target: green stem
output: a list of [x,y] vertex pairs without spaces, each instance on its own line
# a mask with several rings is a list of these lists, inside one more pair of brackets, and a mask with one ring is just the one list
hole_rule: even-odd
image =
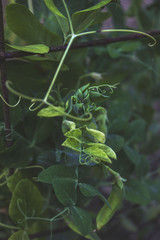
[[0,222],[0,226],[5,227],[3,228],[14,229],[19,230],[21,228],[14,226],[9,225],[1,223]]
[[65,0],[62,0],[64,6],[66,11],[69,23],[72,36],[74,36],[74,33],[72,21],[70,15],[68,8],[65,2]]
[[72,36],[64,53],[59,64],[55,74],[52,81],[46,94],[44,98],[44,102],[46,102],[48,98],[54,84],[61,68],[67,54],[73,41],[75,37],[76,36]]
[[33,4],[32,0],[28,0],[28,7],[30,11],[34,14],[34,11]]
[[[155,38],[149,34],[147,34],[147,33],[135,30],[123,29],[107,29],[99,31],[103,33],[116,32],[122,32],[135,33],[147,36],[148,37],[154,41],[151,45],[151,43],[147,44],[151,47],[154,46],[157,42]],[[79,37],[85,35],[94,34],[100,32],[98,31],[99,32],[95,31],[88,31],[90,32],[85,32],[77,34],[76,36]]]

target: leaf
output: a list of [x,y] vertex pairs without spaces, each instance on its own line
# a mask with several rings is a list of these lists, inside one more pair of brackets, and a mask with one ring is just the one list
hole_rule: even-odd
[[86,146],[97,147],[101,149],[111,158],[115,159],[116,161],[117,157],[114,151],[108,146],[104,144],[98,143],[87,143],[85,144]]
[[27,235],[26,231],[20,230],[20,231],[13,233],[8,240],[29,240],[28,233]]
[[26,217],[30,217],[34,215],[36,217],[38,217],[40,215],[42,208],[42,198],[41,194],[38,189],[30,180],[26,179],[22,179],[16,186],[16,187],[13,193],[9,207],[9,214],[11,218],[14,223],[21,227],[25,227],[26,225],[26,221],[28,225],[32,225],[32,223],[34,222],[30,221],[24,220],[24,216],[22,215],[21,210],[25,215]]
[[119,186],[118,185],[114,185],[111,192],[109,197],[108,200],[109,204],[111,207],[111,209],[105,204],[100,210],[98,213],[96,220],[97,225],[97,229],[100,230],[103,226],[107,224],[112,217],[118,209],[119,208],[123,198],[123,189],[119,188]]
[[116,152],[119,152],[122,148],[124,144],[125,141],[123,137],[119,135],[113,134],[109,134],[106,140],[106,144],[110,147]]
[[108,3],[112,1],[113,0],[102,0],[102,1],[91,7],[80,11],[75,12],[72,16],[76,16],[81,13],[84,12],[86,12],[96,10],[101,8],[108,4]]
[[77,186],[77,180],[70,178],[64,177],[62,178],[58,177],[54,177],[52,180],[52,185],[56,196],[59,201],[60,202],[65,206],[70,207],[76,204],[77,198],[76,188]]
[[96,146],[91,146],[93,147],[90,147],[83,149],[83,152],[90,156],[103,161],[110,163],[112,163],[112,162],[107,155],[103,150]]
[[37,19],[24,5],[18,4],[9,4],[6,9],[6,17],[8,26],[10,29],[12,31],[18,36],[30,44],[44,44],[48,46],[55,46],[61,44],[61,38],[55,33],[51,32],[42,25]]
[[73,129],[69,131],[64,134],[66,137],[72,137],[77,139],[80,140],[82,139],[82,131],[79,129]]
[[84,138],[89,141],[91,140],[98,143],[98,142],[103,143],[105,142],[105,134],[103,132],[93,129],[87,128],[86,126],[85,131],[83,134]]
[[[63,116],[64,114],[64,108],[60,107],[56,107],[49,106],[49,107],[41,109],[38,113],[37,115],[40,117],[52,117]],[[57,110],[56,112],[55,107]]]
[[88,212],[78,207],[75,206],[71,208],[71,213],[72,223],[73,221],[75,225],[82,235],[84,235],[84,236],[90,233],[92,229],[92,219]]
[[63,32],[65,38],[69,32],[69,28],[68,19],[59,11],[55,5],[52,0],[44,0],[44,1],[46,5],[50,10],[51,11],[54,13],[60,26]]
[[124,151],[129,160],[135,165],[138,165],[139,164],[141,160],[141,156],[140,155],[137,151],[130,147],[126,145],[123,147],[123,149]]
[[147,187],[146,183],[142,181],[140,181],[136,179],[131,179],[129,180],[128,180],[125,186],[125,199],[132,202],[143,205],[146,205],[150,203],[151,199],[150,194]]
[[94,187],[91,185],[83,183],[79,183],[79,187],[82,194],[86,197],[92,197],[97,196],[109,206],[107,207],[110,207],[108,202],[106,198]]
[[80,152],[81,150],[81,146],[80,141],[74,138],[70,137],[68,138],[63,142],[62,146],[70,148],[73,150]]
[[52,184],[52,181],[55,177],[60,178],[66,178],[77,179],[75,172],[76,171],[72,168],[65,165],[59,164],[58,165],[54,165],[49,167],[41,172],[40,173],[38,176],[38,180],[41,182]]
[[145,134],[146,128],[146,124],[144,120],[142,119],[138,119],[133,121],[126,127],[125,132],[125,134],[124,135],[126,139],[128,139],[127,143],[128,142],[130,144],[137,143],[141,143],[143,141]]
[[141,155],[140,161],[136,166],[136,175],[138,178],[142,178],[146,176],[147,173],[148,175],[150,168],[150,163],[149,161],[145,156]]
[[66,120],[63,120],[62,125],[62,131],[65,135],[65,133],[70,131],[76,128],[76,126],[75,122]]
[[6,44],[9,46],[14,49],[15,49],[27,52],[37,53],[41,54],[50,52],[49,51],[49,47],[43,44],[37,44],[25,46],[17,46],[9,44]]

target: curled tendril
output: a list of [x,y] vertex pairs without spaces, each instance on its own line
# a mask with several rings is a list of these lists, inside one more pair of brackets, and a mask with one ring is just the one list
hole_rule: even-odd
[[12,105],[8,103],[7,102],[0,93],[0,96],[3,101],[8,107],[12,107],[13,108],[19,105],[19,104],[21,100],[21,96],[19,96],[19,98],[16,104]]
[[31,108],[37,103],[37,100],[33,99],[32,100],[33,103],[29,106],[29,111],[33,111],[32,112],[37,110],[45,103],[42,102],[37,106],[35,108]]

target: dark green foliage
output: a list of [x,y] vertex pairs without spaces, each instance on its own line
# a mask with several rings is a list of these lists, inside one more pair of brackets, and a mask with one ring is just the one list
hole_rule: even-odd
[[[135,239],[146,240],[152,235],[154,240],[154,232],[159,231],[156,227],[158,220],[160,196],[159,165],[159,132],[160,128],[159,119],[159,78],[160,74],[159,67],[160,62],[159,37],[157,37],[158,44],[152,48],[147,47],[149,39],[119,42],[105,46],[48,53],[49,47],[74,43],[104,38],[100,31],[106,19],[112,18],[113,28],[123,28],[128,29],[128,17],[135,17],[137,24],[137,28],[143,31],[159,28],[159,12],[159,1],[154,1],[146,7],[142,7],[142,0],[133,0],[128,10],[123,7],[123,1],[99,0],[66,1],[72,23],[69,21],[63,0],[34,0],[30,1],[16,0],[7,4],[6,12],[5,38],[7,51],[20,50],[36,54],[35,55],[12,59],[6,62],[9,93],[11,105],[16,103],[18,96],[22,96],[20,104],[11,109],[11,132],[13,139],[13,146],[6,147],[2,100],[0,104],[0,211],[0,238],[7,238],[11,240],[30,240],[30,234],[38,233],[39,239],[46,240],[48,236],[41,237],[41,232],[49,232],[50,237],[56,240],[63,239],[82,239],[98,240],[131,239],[135,233]],[[107,34],[108,38],[115,37],[122,33],[113,33]],[[63,232],[67,225],[68,230]]]

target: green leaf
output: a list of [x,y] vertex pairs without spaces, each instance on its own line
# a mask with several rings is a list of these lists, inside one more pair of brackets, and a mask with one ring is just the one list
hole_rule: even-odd
[[59,16],[65,18],[65,17],[58,9],[53,2],[53,0],[44,0],[44,1],[46,5],[54,14]]
[[130,147],[126,145],[123,147],[123,149],[124,151],[129,160],[135,165],[138,165],[140,163],[141,159],[141,157],[137,151]]
[[70,148],[73,150],[80,152],[81,150],[81,145],[79,140],[71,137],[67,138],[63,143],[62,146]]
[[76,126],[75,122],[66,120],[63,120],[62,125],[62,131],[65,135],[65,133],[70,131],[76,128]]
[[111,209],[105,204],[100,210],[98,213],[96,220],[97,225],[97,229],[100,230],[103,226],[107,224],[112,217],[118,209],[120,207],[123,197],[123,189],[119,188],[119,186],[118,185],[114,185],[112,189],[112,191],[109,196],[108,201],[111,207]]
[[66,137],[72,137],[77,139],[80,140],[82,139],[82,131],[79,129],[73,129],[69,131],[64,134]]
[[91,26],[94,25],[98,24],[110,17],[111,15],[110,13],[102,12],[99,11],[101,10],[93,10],[95,11],[90,11],[80,12],[79,14],[75,14],[75,12],[72,16],[72,19],[74,31],[77,33],[79,33]]
[[86,140],[90,141],[91,139],[93,142],[97,142],[98,144],[98,142],[103,143],[105,142],[105,134],[103,132],[93,129],[87,128],[86,126],[85,131],[83,134],[83,136]]
[[142,154],[141,157],[140,161],[136,166],[136,175],[138,178],[142,178],[148,174],[150,169],[150,164],[149,160],[144,156]]
[[24,46],[17,46],[9,44],[6,44],[9,46],[14,49],[15,49],[27,52],[37,53],[41,54],[48,53],[49,51],[49,47],[43,44],[39,44]]
[[84,145],[91,147],[89,146],[93,147],[97,147],[103,150],[107,155],[107,156],[116,160],[117,158],[117,157],[114,151],[108,146],[104,144],[98,143],[87,143]]
[[96,146],[93,146],[86,148],[82,151],[85,153],[91,156],[92,157],[97,158],[95,159],[101,160],[105,162],[112,163],[112,162],[109,158],[105,152],[106,151],[104,151],[100,148]]
[[15,173],[14,174],[7,178],[7,185],[10,191],[13,193],[14,190],[17,184],[23,177],[22,173],[19,171]]
[[70,178],[64,177],[62,178],[58,177],[54,177],[52,180],[52,185],[56,196],[59,201],[60,202],[65,206],[70,207],[76,204],[77,198],[76,188],[77,186],[77,180]]
[[56,112],[55,107],[49,106],[49,107],[41,109],[38,113],[37,115],[40,117],[52,117],[63,116],[64,114],[64,108],[60,107],[56,107],[57,111]]
[[60,36],[52,32],[51,32],[42,25],[37,19],[24,5],[18,4],[9,4],[6,9],[6,17],[8,26],[10,29],[12,31],[18,36],[30,44],[44,44],[48,46],[55,46],[61,44],[61,40]]
[[109,203],[105,197],[94,187],[91,185],[83,183],[79,183],[79,187],[82,194],[86,197],[92,197],[97,196],[109,206],[107,207],[111,207],[109,205]]
[[72,220],[77,228],[80,232],[81,234],[85,236],[86,235],[90,233],[92,229],[92,219],[88,212],[78,207],[72,207],[71,210],[71,214],[72,214],[71,216]]
[[116,152],[119,152],[122,148],[124,144],[125,141],[123,137],[119,135],[113,134],[109,134],[106,140],[106,144],[110,147]]
[[93,6],[89,8],[79,11],[75,12],[72,16],[72,21],[75,32],[77,33],[81,32],[90,26],[96,24],[101,23],[99,22],[103,21],[109,17],[110,17],[110,14],[108,13],[102,13],[100,12],[101,8],[110,2],[112,1],[110,0],[104,0]]
[[13,233],[8,240],[28,240],[31,238],[29,238],[27,233],[25,232],[27,231],[20,230],[20,231]]
[[52,184],[52,181],[55,177],[60,178],[66,178],[77,179],[75,172],[76,171],[72,168],[65,165],[59,164],[58,165],[54,165],[49,167],[41,172],[38,176],[38,180],[41,182]]
[[60,26],[63,32],[65,38],[69,32],[69,28],[68,19],[59,11],[55,5],[52,0],[44,0],[44,1],[46,5],[50,10],[51,11],[54,13]]
[[143,205],[146,205],[150,203],[151,199],[150,194],[148,190],[148,188],[145,182],[137,180],[138,179],[129,179],[125,185],[125,199],[132,202]]
[[25,220],[23,215],[24,213],[26,217],[30,217],[34,215],[36,217],[38,217],[40,215],[42,208],[42,198],[41,194],[38,189],[30,180],[26,179],[22,179],[16,186],[16,187],[13,193],[9,207],[9,214],[13,222],[21,227],[25,227],[26,225],[26,221],[28,225],[32,225],[32,223],[34,222]]

